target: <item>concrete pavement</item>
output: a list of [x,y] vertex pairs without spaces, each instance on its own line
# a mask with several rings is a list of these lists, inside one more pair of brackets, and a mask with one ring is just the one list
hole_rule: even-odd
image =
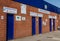
[[31,36],[18,39],[10,40],[8,41],[60,41],[60,31],[53,31],[55,32],[51,32],[42,34]]

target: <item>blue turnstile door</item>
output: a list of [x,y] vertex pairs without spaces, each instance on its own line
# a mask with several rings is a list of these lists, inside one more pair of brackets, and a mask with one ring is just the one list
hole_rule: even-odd
[[36,33],[36,21],[35,17],[32,17],[32,35],[35,35]]
[[55,31],[55,19],[53,19],[53,31]]
[[7,40],[9,40],[13,39],[14,29],[14,18],[13,14],[7,14]]
[[52,30],[52,26],[53,28],[52,23],[52,19],[50,19],[50,33]]
[[39,34],[43,33],[42,32],[42,19],[43,18],[39,17]]

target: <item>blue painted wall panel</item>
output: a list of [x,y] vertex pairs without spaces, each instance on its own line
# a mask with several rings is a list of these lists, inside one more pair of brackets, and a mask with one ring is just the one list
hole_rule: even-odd
[[46,3],[48,5],[48,9],[46,10],[51,11],[56,13],[60,13],[60,8],[57,7],[49,3],[44,1],[45,0],[15,0],[13,1],[19,2],[25,4],[32,6],[39,8],[45,9],[44,6]]
[[60,14],[60,8],[58,8],[57,11],[58,14]]
[[[44,5],[47,5],[47,10],[54,12],[55,10],[54,11],[55,7],[55,6],[52,5],[47,2],[44,2]],[[45,8],[44,7],[44,9],[45,9]]]
[[43,0],[14,0],[14,1],[22,3],[33,6],[39,8],[43,8],[41,9],[45,8],[43,6]]
[[[49,3],[44,1],[44,5],[47,5],[48,7],[46,10],[57,13],[59,14],[60,13],[59,10],[60,12],[59,8]],[[44,9],[45,9],[45,8],[44,7]]]

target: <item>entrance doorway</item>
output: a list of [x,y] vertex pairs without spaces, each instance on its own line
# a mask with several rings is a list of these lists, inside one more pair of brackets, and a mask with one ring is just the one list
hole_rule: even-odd
[[14,38],[14,18],[13,14],[7,14],[7,33],[6,37],[7,35],[6,40],[10,40]]

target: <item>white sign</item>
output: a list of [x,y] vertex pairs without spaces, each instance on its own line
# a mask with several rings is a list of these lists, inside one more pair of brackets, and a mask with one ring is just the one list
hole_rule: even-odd
[[52,17],[55,19],[57,19],[57,16]]
[[49,18],[53,18],[54,17],[49,15]]
[[48,20],[49,19],[45,19],[46,23]]
[[17,14],[17,9],[8,7],[3,7],[3,12],[11,14]]
[[43,17],[43,14],[38,14],[38,17]]
[[24,17],[22,17],[22,20],[25,21],[27,19]]
[[1,19],[4,19],[4,16],[1,16]]
[[21,4],[21,12],[22,14],[26,14],[26,5],[25,4]]
[[30,12],[30,16],[37,16],[37,13],[34,12]]
[[43,21],[43,25],[46,26],[46,22]]
[[44,5],[44,8],[47,9],[47,5]]
[[49,18],[57,19],[57,16],[50,16],[49,14]]
[[38,21],[38,19],[35,20]]
[[16,21],[21,21],[21,16],[16,16]]
[[50,11],[45,10],[41,9],[38,9],[38,11],[46,14],[50,14]]

